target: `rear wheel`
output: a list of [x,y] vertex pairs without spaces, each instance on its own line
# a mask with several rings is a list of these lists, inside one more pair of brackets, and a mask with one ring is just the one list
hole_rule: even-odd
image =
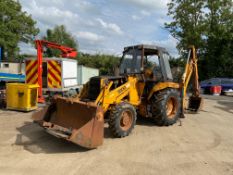
[[115,137],[124,137],[129,135],[129,134],[132,130],[133,129],[136,122],[136,112],[135,108],[131,105],[127,103],[122,103],[112,107],[112,109],[109,116],[109,128]]
[[161,91],[154,95],[154,97],[152,101],[152,112],[154,120],[157,125],[164,126],[168,126],[174,124],[180,116],[181,112],[181,102],[180,93],[175,89],[168,89]]

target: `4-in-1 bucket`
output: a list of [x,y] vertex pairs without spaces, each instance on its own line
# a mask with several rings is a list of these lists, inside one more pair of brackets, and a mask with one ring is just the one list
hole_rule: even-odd
[[103,144],[104,120],[103,111],[102,107],[98,106],[93,103],[88,103],[80,101],[77,99],[68,99],[60,97],[57,97],[50,106],[46,107],[42,110],[37,112],[33,114],[33,120],[41,126],[46,129],[47,132],[57,137],[65,139],[86,148],[95,148]]

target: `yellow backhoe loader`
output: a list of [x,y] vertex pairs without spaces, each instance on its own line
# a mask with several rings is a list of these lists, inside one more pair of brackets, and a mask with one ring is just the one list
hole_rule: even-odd
[[[169,63],[169,55],[166,49],[152,45],[137,45],[135,46],[125,47],[123,53],[118,76],[100,76],[91,78],[89,82],[85,85],[83,89],[77,98],[73,98],[55,97],[51,103],[41,111],[37,112],[33,115],[33,119],[48,132],[53,135],[68,140],[81,146],[89,149],[98,147],[103,143],[104,121],[108,121],[109,127],[115,137],[125,137],[132,131],[136,123],[137,115],[144,117],[152,117],[156,125],[165,126],[174,124],[179,118],[183,116],[184,109],[188,108],[196,112],[200,109],[202,102],[199,92],[198,75],[196,51],[194,47],[190,48],[186,66],[181,83],[174,83]],[[193,92],[187,105],[185,100],[187,87],[191,78],[193,78]]]

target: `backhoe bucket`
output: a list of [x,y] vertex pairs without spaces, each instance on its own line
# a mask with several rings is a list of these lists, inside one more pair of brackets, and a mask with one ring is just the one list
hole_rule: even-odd
[[102,108],[92,103],[88,103],[82,102],[76,99],[68,99],[59,97],[53,100],[55,101],[51,105],[38,112],[33,115],[33,120],[38,123],[44,128],[45,128],[47,132],[57,137],[63,138],[74,143],[86,148],[95,148],[103,144],[104,121],[103,112]]
[[191,96],[190,98],[189,96],[188,106],[188,110],[192,111],[197,112],[202,109],[203,105],[203,98],[201,97],[197,97]]

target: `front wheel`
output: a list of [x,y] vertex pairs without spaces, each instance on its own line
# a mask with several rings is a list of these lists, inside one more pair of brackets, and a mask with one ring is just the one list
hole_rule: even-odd
[[127,103],[121,103],[112,107],[109,117],[109,128],[115,137],[119,137],[119,138],[123,137],[128,136],[133,129],[135,125],[136,121],[136,112],[135,108],[131,105]]

